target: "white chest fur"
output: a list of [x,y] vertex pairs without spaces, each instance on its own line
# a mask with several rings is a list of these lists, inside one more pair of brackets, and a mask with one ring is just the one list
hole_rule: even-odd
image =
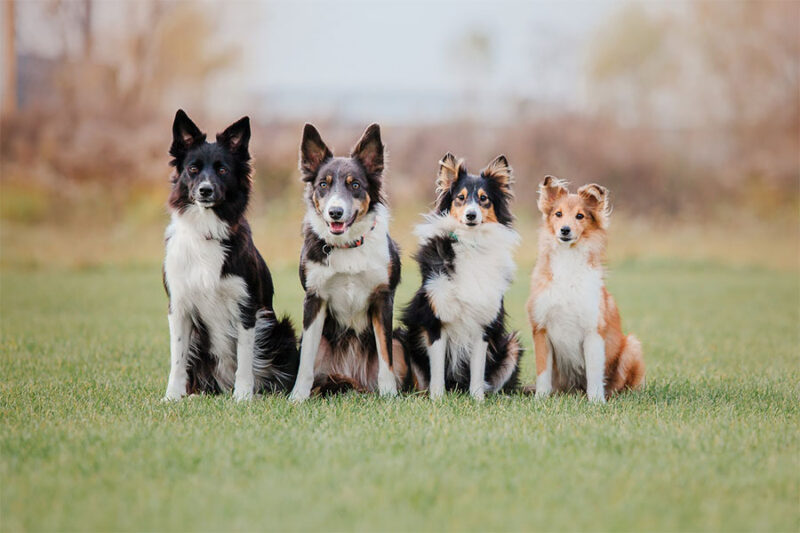
[[306,287],[314,292],[327,302],[327,308],[342,326],[353,329],[357,333],[363,332],[369,325],[368,309],[370,297],[378,286],[389,283],[389,266],[390,262],[388,226],[388,213],[381,209],[376,227],[367,234],[362,245],[354,248],[333,248],[329,254],[327,264],[312,262],[306,263]]
[[604,274],[602,267],[594,267],[589,264],[586,251],[579,248],[558,245],[550,254],[550,266],[553,280],[537,295],[533,309],[536,322],[546,328],[548,339],[551,343],[558,367],[566,379],[571,372],[576,379],[583,375],[584,369],[583,341],[588,333],[595,331],[598,326]]
[[166,234],[165,276],[170,295],[171,312],[184,313],[196,321],[201,320],[208,331],[212,354],[220,359],[235,360],[237,329],[239,321],[239,304],[245,302],[248,296],[245,281],[239,276],[220,276],[227,252],[220,241],[228,236],[228,226],[217,217],[212,210],[192,206],[181,214],[174,213]]
[[453,245],[455,256],[454,273],[437,275],[425,282],[424,288],[447,335],[450,353],[465,353],[485,327],[495,320],[500,309],[504,294],[513,279],[515,268],[512,251],[518,242],[518,235],[512,230],[500,224],[488,223],[475,228],[468,228],[459,224],[451,217],[430,217],[428,223],[416,228],[423,242],[432,236],[441,236],[453,232],[458,240]]

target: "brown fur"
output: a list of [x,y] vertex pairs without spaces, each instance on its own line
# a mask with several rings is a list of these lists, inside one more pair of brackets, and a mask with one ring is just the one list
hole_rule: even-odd
[[[538,205],[544,221],[539,238],[539,257],[531,277],[531,292],[527,305],[534,341],[537,376],[546,370],[548,343],[546,331],[533,320],[535,302],[538,296],[553,280],[550,257],[552,239],[558,239],[558,233],[563,225],[568,224],[572,229],[576,240],[570,245],[588,247],[589,263],[592,267],[600,268],[604,262],[607,243],[607,229],[609,221],[608,192],[606,188],[595,184],[584,185],[576,194],[570,194],[564,181],[548,175],[540,186]],[[634,335],[625,336],[622,330],[621,319],[616,303],[610,293],[603,287],[599,322],[597,330],[605,342],[605,391],[607,397],[623,390],[638,388],[643,381],[645,371],[641,345]],[[553,391],[558,390],[557,365],[553,360]]]

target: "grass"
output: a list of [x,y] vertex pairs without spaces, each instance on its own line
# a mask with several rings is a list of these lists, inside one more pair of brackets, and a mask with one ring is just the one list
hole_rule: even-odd
[[[649,378],[643,391],[616,398],[606,406],[593,406],[576,397],[556,397],[540,403],[523,396],[493,397],[478,407],[467,397],[453,394],[437,405],[420,395],[389,400],[349,394],[290,407],[283,397],[260,398],[247,405],[237,405],[228,397],[200,397],[167,406],[159,402],[167,380],[168,336],[159,267],[22,270],[8,267],[1,274],[0,390],[2,493],[0,521],[1,530],[350,530],[755,530],[796,531],[800,528],[798,366],[800,283],[796,272],[726,267],[715,263],[629,260],[614,264],[608,282],[621,307],[626,329],[637,333],[644,343]],[[277,307],[299,319],[301,290],[293,266],[276,271]],[[522,330],[527,349],[531,344],[523,313],[530,264],[525,264],[506,301],[512,323]],[[405,302],[419,280],[408,266],[397,302]],[[522,367],[525,380],[533,378],[533,359],[528,352]]]

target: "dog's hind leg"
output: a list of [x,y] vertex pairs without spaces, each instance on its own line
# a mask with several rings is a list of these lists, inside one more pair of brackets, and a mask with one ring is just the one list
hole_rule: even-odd
[[369,310],[375,338],[378,355],[378,389],[381,396],[395,396],[397,392],[397,379],[393,371],[393,345],[391,335],[393,300],[392,294],[388,286],[384,285],[375,290],[372,296]]
[[497,392],[502,390],[506,392],[512,391],[518,388],[519,361],[522,354],[522,349],[517,332],[512,332],[505,336],[501,345],[496,348],[498,353],[493,354],[498,364],[495,367],[491,373],[487,370],[486,381],[491,392]]
[[636,389],[642,384],[645,373],[645,369],[642,352],[642,347],[640,342],[634,335],[628,335],[625,339],[617,364],[616,373],[614,377],[614,388],[608,392],[614,392],[627,389]]

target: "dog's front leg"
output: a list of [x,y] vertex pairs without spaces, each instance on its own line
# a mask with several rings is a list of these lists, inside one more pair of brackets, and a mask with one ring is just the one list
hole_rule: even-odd
[[533,336],[534,344],[536,369],[537,375],[535,389],[535,398],[544,398],[550,395],[552,390],[552,381],[553,355],[551,346],[547,338],[546,330],[540,327],[534,326]]
[[237,366],[235,377],[233,396],[236,401],[245,401],[253,398],[255,381],[253,364],[254,360],[255,340],[255,313],[249,310],[242,313],[247,315],[240,322],[237,329],[238,333],[237,344]]
[[393,297],[392,293],[388,286],[382,286],[374,292],[370,305],[370,316],[376,343],[378,355],[378,391],[381,396],[395,396],[397,392],[397,380],[393,370],[393,360],[391,330],[392,325]]
[[295,384],[289,398],[293,403],[300,403],[308,398],[313,385],[315,361],[321,340],[322,332],[326,316],[326,302],[314,294],[307,293],[304,304],[304,319],[299,368]]
[[168,317],[170,336],[170,372],[164,401],[178,400],[187,393],[188,369],[187,371],[189,345],[192,327],[191,319],[185,311],[171,308]]
[[428,346],[428,352],[430,364],[430,378],[429,391],[431,399],[438,399],[442,397],[444,393],[445,383],[445,366],[447,339],[445,332],[442,330],[438,338]]
[[586,378],[586,390],[589,401],[600,403],[605,403],[604,379],[605,375],[605,347],[603,338],[596,332],[592,332],[584,339],[584,351]]
[[473,345],[472,353],[470,355],[470,393],[476,401],[483,401],[485,388],[485,373],[486,353],[488,345],[482,335],[476,339]]

